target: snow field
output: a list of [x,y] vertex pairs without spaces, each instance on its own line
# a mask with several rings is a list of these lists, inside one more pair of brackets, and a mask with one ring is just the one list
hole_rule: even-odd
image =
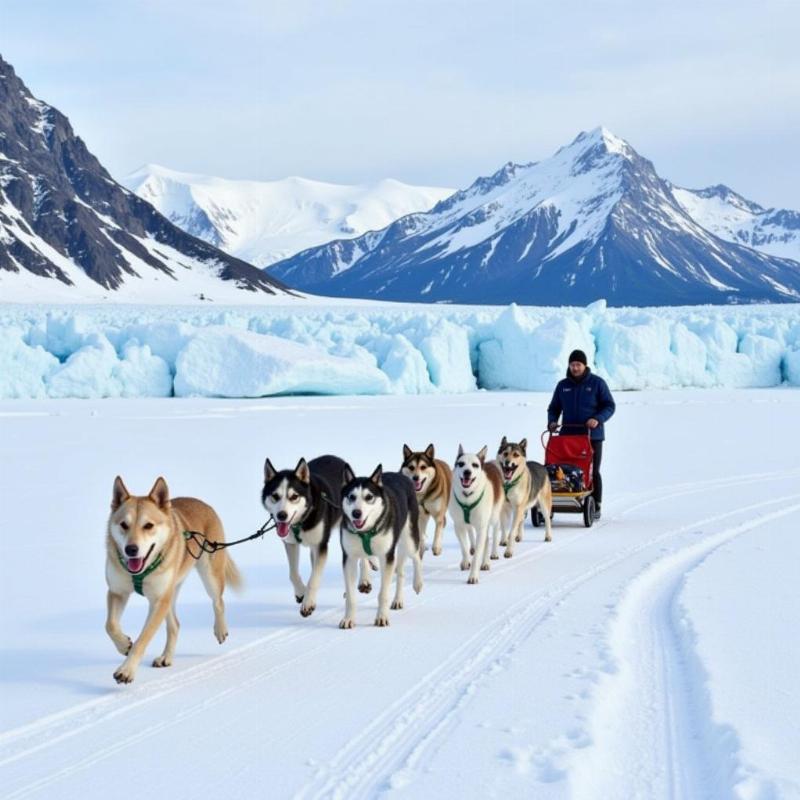
[[[194,493],[216,506],[231,538],[247,534],[263,521],[258,501],[264,456],[282,465],[329,450],[347,457],[362,475],[379,461],[396,468],[404,440],[416,447],[435,441],[438,454],[450,462],[460,441],[494,447],[503,434],[536,438],[550,393],[474,393],[457,396],[274,399],[256,402],[205,400],[49,401],[0,403],[0,457],[14,465],[1,489],[9,535],[0,569],[4,597],[0,651],[0,781],[8,798],[96,798],[134,769],[139,790],[200,798],[262,796],[315,798],[464,796],[557,798],[800,797],[796,678],[800,664],[795,635],[800,618],[793,578],[799,549],[794,522],[800,504],[796,391],[780,390],[621,392],[606,447],[604,517],[592,530],[570,515],[555,515],[553,544],[529,525],[513,559],[496,562],[475,588],[466,585],[451,524],[446,527],[443,556],[424,560],[425,588],[383,630],[372,627],[376,594],[361,598],[355,631],[337,630],[343,608],[341,565],[334,542],[314,616],[301,620],[291,592],[283,550],[274,538],[236,548],[233,555],[247,580],[243,596],[226,595],[231,639],[220,649],[212,639],[210,604],[197,578],[189,577],[177,605],[182,626],[174,667],[165,671],[142,666],[134,685],[118,688],[110,676],[120,659],[104,632],[103,532],[112,478],[119,471],[133,491],[146,492],[160,471],[176,494]],[[138,631],[144,616],[144,601],[134,596],[123,619],[127,633]]]
[[696,307],[661,309],[610,309],[601,300],[585,308],[556,309],[515,306],[477,309],[391,305],[301,306],[294,307],[201,309],[189,308],[4,306],[0,312],[0,397],[25,399],[82,397],[164,397],[173,396],[252,397],[286,394],[414,394],[470,392],[477,388],[546,391],[564,374],[567,355],[576,346],[585,350],[593,367],[617,390],[678,387],[762,387],[800,384],[800,306]]

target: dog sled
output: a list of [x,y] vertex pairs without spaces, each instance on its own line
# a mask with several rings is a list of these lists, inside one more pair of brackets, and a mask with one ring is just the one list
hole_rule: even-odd
[[[592,527],[595,517],[595,503],[593,493],[593,477],[592,473],[593,449],[589,432],[572,434],[565,432],[565,428],[579,428],[585,430],[583,426],[569,426],[561,425],[553,432],[547,430],[542,433],[541,439],[545,454],[544,464],[550,478],[552,493],[552,514],[556,512],[582,514],[585,527]],[[531,520],[534,527],[544,526],[544,517],[537,504],[531,510]]]

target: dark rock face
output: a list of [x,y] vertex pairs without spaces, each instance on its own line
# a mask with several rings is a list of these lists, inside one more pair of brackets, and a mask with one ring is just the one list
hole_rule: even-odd
[[232,281],[237,288],[253,292],[284,293],[288,290],[279,280],[180,230],[144,201],[115,182],[74,132],[67,118],[56,109],[34,98],[10,65],[0,57],[0,270],[25,270],[72,285],[59,254],[81,268],[89,278],[108,290],[118,290],[136,271],[124,256],[128,252],[164,275],[179,281],[181,269],[193,267],[186,257],[203,262],[221,281]]
[[438,204],[430,212],[404,217],[386,228],[349,241],[336,241],[305,251],[269,267],[269,273],[304,290],[328,295],[392,300],[470,303],[585,304],[604,297],[613,305],[671,305],[713,303],[797,302],[800,298],[800,264],[720,239],[693,220],[672,195],[671,185],[659,177],[652,164],[622,140],[601,129],[582,134],[543,163],[518,165],[507,164],[493,176],[482,178]]

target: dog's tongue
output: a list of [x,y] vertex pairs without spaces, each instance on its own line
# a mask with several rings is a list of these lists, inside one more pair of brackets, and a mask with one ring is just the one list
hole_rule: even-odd
[[287,522],[282,522],[278,521],[277,524],[277,533],[280,538],[286,538],[290,530],[290,524]]
[[461,483],[463,487],[468,488],[471,484],[472,482],[472,478],[468,479],[462,477],[461,482]]
[[144,558],[128,558],[127,562],[127,566],[128,570],[132,573],[137,573],[141,571],[144,563]]

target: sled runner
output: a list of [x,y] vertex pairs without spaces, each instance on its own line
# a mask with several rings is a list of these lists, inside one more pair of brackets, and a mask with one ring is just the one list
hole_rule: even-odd
[[[570,434],[565,429],[586,429],[581,425],[563,425],[558,427],[556,432],[544,431],[541,438],[545,453],[545,466],[551,479],[553,512],[582,513],[585,527],[591,527],[594,521],[595,503],[592,495],[593,489],[592,471],[593,451],[589,432]],[[534,527],[544,526],[544,518],[537,505],[531,509],[531,520]]]

